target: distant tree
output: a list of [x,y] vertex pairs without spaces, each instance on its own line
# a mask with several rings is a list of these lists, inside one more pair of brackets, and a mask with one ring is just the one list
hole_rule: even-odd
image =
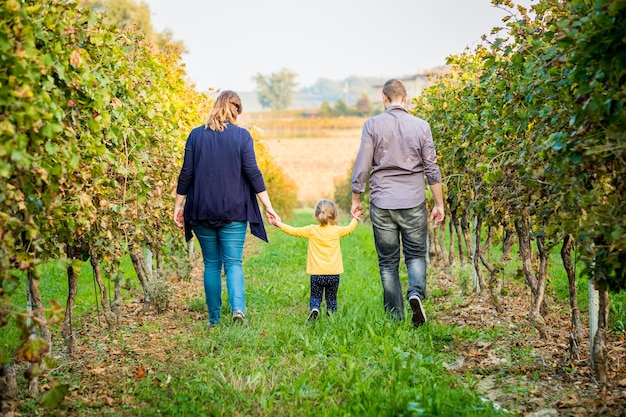
[[334,115],[333,110],[328,101],[324,101],[321,105],[319,110],[318,113],[321,117],[329,117]]
[[338,100],[334,108],[334,114],[338,116],[345,116],[350,114],[350,110],[348,106],[344,100],[340,99],[341,100]]
[[302,88],[301,92],[305,93],[309,93],[318,96],[323,100],[328,101],[335,101],[342,97],[342,91],[344,83],[343,81],[332,80],[327,78],[319,78],[315,83],[315,84],[309,87]]
[[138,2],[134,0],[82,0],[81,3],[84,6],[101,13],[106,24],[112,25],[114,24],[123,29],[126,28],[136,27],[139,31],[145,34],[147,40],[149,40],[161,50],[168,48],[179,55],[187,51],[182,41],[174,40],[172,32],[169,29],[162,32],[155,31],[151,23],[150,10],[148,5],[142,1]]
[[269,108],[273,110],[283,110],[288,108],[292,103],[292,98],[294,94],[297,83],[295,82],[296,74],[286,69],[282,69],[279,73],[273,73],[268,76],[259,73],[251,79],[256,82],[258,91],[257,92],[260,105],[264,108]]
[[372,105],[371,104],[369,97],[367,94],[363,93],[360,97],[356,104],[356,109],[359,115],[361,116],[365,116],[370,114]]
[[342,99],[337,100],[334,106],[331,106],[328,101],[322,103],[318,111],[319,116],[324,117],[333,117],[352,116],[367,117],[372,116],[380,112],[380,109],[375,105],[370,102],[369,96],[364,92],[358,102],[353,106],[348,106],[346,102]]
[[[352,107],[366,94],[370,102],[376,101],[380,101],[380,88],[387,79],[379,77],[364,77],[352,76],[341,80],[334,80],[326,78],[319,78],[313,85],[304,87],[300,89],[300,93],[313,96],[320,102],[324,102],[335,103],[341,99],[349,105],[354,115],[360,115],[361,112]],[[364,113],[372,114],[373,110],[370,110]]]
[[381,95],[377,92],[381,89],[374,87],[378,85],[382,86],[386,80],[385,78],[373,77],[360,77],[352,76],[345,79],[342,84],[345,88],[346,84],[348,92],[343,92],[342,96],[346,101],[347,103],[352,104],[356,103],[363,93],[370,95],[370,99],[373,97],[369,94],[374,94],[377,100]]

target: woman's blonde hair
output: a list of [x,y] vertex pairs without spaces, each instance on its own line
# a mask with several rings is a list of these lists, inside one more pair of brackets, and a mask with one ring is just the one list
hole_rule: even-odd
[[338,212],[336,204],[332,200],[322,199],[317,202],[315,209],[315,217],[321,226],[331,224],[335,225],[338,221]]
[[222,132],[226,127],[227,123],[236,124],[238,115],[242,113],[243,109],[240,97],[233,91],[229,90],[225,90],[218,96],[211,111],[206,120],[205,127],[213,130]]

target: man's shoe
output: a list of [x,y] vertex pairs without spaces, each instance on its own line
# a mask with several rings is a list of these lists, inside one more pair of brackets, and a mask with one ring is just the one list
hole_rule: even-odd
[[243,312],[239,310],[236,310],[233,314],[232,319],[234,324],[245,324],[247,325],[248,323]]
[[312,309],[307,319],[308,322],[311,322],[316,320],[319,314],[319,310],[314,308],[315,309]]
[[409,300],[409,303],[412,310],[412,322],[415,327],[419,327],[423,325],[426,321],[426,315],[421,302],[420,298],[416,296],[412,296]]

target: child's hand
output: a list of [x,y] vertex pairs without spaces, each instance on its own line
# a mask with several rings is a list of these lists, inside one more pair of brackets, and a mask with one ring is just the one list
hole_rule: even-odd
[[278,228],[280,226],[281,220],[279,215],[272,210],[273,211],[266,210],[266,215],[270,224]]
[[270,220],[270,224],[274,226],[275,228],[279,228],[282,222],[280,218],[280,217],[275,216],[277,217],[272,217]]
[[363,214],[362,209],[361,207],[357,207],[354,211],[353,213],[353,217],[358,220],[361,220]]

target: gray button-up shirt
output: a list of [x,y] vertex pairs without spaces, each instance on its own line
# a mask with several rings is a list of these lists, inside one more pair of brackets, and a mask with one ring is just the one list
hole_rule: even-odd
[[370,181],[370,202],[378,208],[387,209],[404,209],[416,207],[425,201],[425,177],[429,184],[441,183],[442,177],[437,162],[436,153],[429,124],[425,121],[408,113],[406,109],[398,105],[394,105],[387,108],[385,112],[368,119],[364,124],[360,147],[354,165],[352,180],[352,191],[356,193],[364,193],[368,177]]

